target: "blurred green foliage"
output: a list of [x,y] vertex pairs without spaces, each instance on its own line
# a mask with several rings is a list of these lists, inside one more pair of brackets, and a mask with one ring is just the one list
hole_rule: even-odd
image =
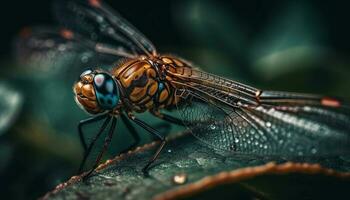
[[[243,82],[264,89],[282,90],[326,94],[350,99],[349,85],[350,65],[349,55],[332,46],[327,37],[327,27],[323,22],[323,16],[309,2],[285,2],[282,9],[275,10],[272,4],[269,11],[271,17],[259,26],[261,31],[252,33],[254,23],[248,23],[245,15],[238,15],[229,2],[189,0],[191,1],[173,1],[170,6],[148,8],[150,17],[157,9],[164,9],[172,15],[171,19],[157,19],[159,27],[145,30],[152,40],[156,36],[162,35],[161,39],[155,39],[162,42],[156,43],[160,52],[169,52],[180,55],[207,71]],[[0,67],[1,77],[0,88],[9,88],[0,92],[0,118],[8,117],[8,125],[0,127],[0,159],[1,193],[15,199],[34,199],[76,173],[82,154],[76,126],[79,120],[88,117],[74,102],[72,88],[75,78],[82,72],[70,65],[59,73],[53,74],[45,73],[45,70],[31,70],[7,60]],[[110,150],[111,157],[132,143],[125,127],[120,122]],[[1,100],[8,97],[10,89],[20,96],[20,100],[15,107],[11,107]],[[148,114],[142,114],[141,118],[156,126],[163,123]],[[147,18],[135,16],[139,24],[144,24],[140,28],[153,25]],[[172,29],[179,30],[171,35],[158,33],[167,32],[169,20],[175,25]],[[138,128],[144,142],[152,140]],[[92,136],[98,124],[88,130]],[[13,115],[7,114],[6,108],[13,109]],[[252,21],[260,22],[259,16],[255,15]],[[170,131],[165,128],[165,134],[176,131],[175,127]],[[259,8],[254,7],[258,13]]]

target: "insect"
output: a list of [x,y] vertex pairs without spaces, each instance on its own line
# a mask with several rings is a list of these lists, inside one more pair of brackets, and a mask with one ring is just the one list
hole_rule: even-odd
[[[79,134],[85,153],[81,166],[82,168],[97,139],[106,128],[110,124],[103,146],[96,159],[95,164],[86,175],[87,178],[97,166],[109,145],[119,118],[125,123],[137,142],[139,140],[130,121],[141,127],[146,131],[158,138],[161,142],[157,150],[143,169],[145,173],[152,163],[156,160],[166,144],[164,136],[154,128],[138,118],[136,113],[151,112],[154,116],[169,122],[189,127],[193,135],[212,147],[226,151],[251,154],[295,156],[332,154],[337,155],[349,152],[349,136],[350,128],[349,105],[338,99],[316,95],[262,90],[222,77],[205,72],[179,57],[159,54],[153,44],[140,32],[117,13],[100,0],[90,0],[72,1],[56,1],[55,8],[59,21],[69,28],[55,29],[32,29],[30,34],[26,34],[21,41],[22,55],[26,54],[33,55],[33,51],[50,58],[47,52],[51,53],[51,58],[60,55],[71,55],[82,59],[81,65],[87,65],[83,58],[87,53],[91,62],[113,65],[112,70],[98,69],[87,69],[80,76],[73,88],[76,101],[81,108],[94,116],[78,123]],[[85,141],[83,129],[84,125],[104,120],[100,129],[90,144]],[[163,113],[164,109],[176,109],[179,113],[179,118]],[[121,58],[125,59],[121,62],[114,63]]]

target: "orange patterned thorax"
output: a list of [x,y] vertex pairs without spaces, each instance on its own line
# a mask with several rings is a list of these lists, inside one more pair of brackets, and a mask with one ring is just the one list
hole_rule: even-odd
[[176,103],[175,92],[175,88],[170,82],[171,77],[161,78],[160,75],[160,67],[168,66],[172,70],[177,67],[184,66],[184,64],[178,60],[175,61],[174,58],[166,57],[160,57],[156,59],[162,62],[162,65],[157,68],[150,63],[145,60],[136,59],[130,60],[116,67],[111,73],[117,78],[121,85],[124,94],[132,105],[131,106],[132,109],[137,112],[143,112],[147,110],[154,110],[158,109],[172,106]]

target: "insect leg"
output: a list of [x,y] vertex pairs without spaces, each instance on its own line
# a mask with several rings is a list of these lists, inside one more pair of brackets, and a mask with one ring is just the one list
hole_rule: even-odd
[[103,147],[96,159],[93,167],[86,175],[85,174],[83,178],[85,181],[97,167],[101,160],[103,155],[107,149],[112,139],[113,134],[116,126],[117,119],[114,117],[112,117],[112,123],[107,136],[106,136]]
[[158,112],[152,112],[152,114],[159,118],[169,122],[177,125],[184,126],[184,122],[182,120],[167,114],[162,113]]
[[84,156],[79,168],[79,172],[80,174],[82,170],[87,158],[89,155],[92,149],[92,148],[97,140],[100,136],[107,126],[111,119],[111,117],[107,117],[103,124],[102,125],[98,132],[92,140],[90,144],[89,143],[89,147],[85,149],[85,151]]
[[141,120],[140,120],[133,116],[129,116],[130,119],[137,124],[146,130],[150,133],[155,136],[161,140],[161,143],[156,152],[148,162],[144,168],[141,170],[145,173],[149,167],[158,157],[160,153],[164,147],[166,143],[166,141],[165,137],[161,135],[158,131],[147,124]]
[[80,121],[78,125],[78,129],[80,140],[85,152],[86,152],[87,148],[87,145],[85,140],[84,135],[82,128],[85,125],[93,123],[101,120],[107,117],[107,115],[105,114],[96,116],[86,119]]
[[133,144],[132,144],[127,148],[120,153],[124,153],[131,149],[135,147],[139,144],[140,140],[140,137],[137,132],[135,128],[130,122],[128,118],[123,114],[121,114],[121,118],[124,123],[131,134],[134,140]]

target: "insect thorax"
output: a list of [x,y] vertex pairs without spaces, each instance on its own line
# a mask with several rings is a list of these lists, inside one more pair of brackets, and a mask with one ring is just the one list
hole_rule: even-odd
[[[162,77],[160,67],[155,66],[152,61],[143,60],[137,59],[133,59],[135,60],[130,60],[116,67],[113,71],[113,75],[117,78],[120,83],[122,87],[123,92],[131,106],[131,110],[138,112],[143,112],[149,110],[154,110],[163,108],[170,107],[176,104],[175,100],[176,100],[174,93],[175,93],[175,89],[167,77]],[[157,59],[162,62],[163,66],[171,63],[169,62],[173,62],[170,58],[166,57],[161,57]]]

